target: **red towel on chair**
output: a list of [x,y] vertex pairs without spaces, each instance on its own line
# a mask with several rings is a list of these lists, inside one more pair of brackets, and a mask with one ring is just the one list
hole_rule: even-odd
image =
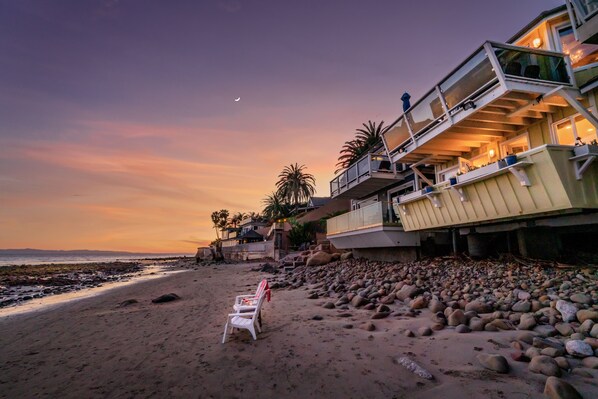
[[267,297],[268,298],[266,298],[269,303],[271,299],[271,291],[269,287],[268,282],[266,282],[265,290]]

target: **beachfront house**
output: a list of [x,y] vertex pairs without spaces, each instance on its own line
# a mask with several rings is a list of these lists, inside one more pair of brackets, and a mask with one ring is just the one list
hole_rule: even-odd
[[486,41],[401,114],[383,135],[383,145],[338,174],[330,183],[332,198],[351,198],[352,212],[328,220],[327,238],[338,248],[351,248],[360,256],[382,259],[407,259],[417,257],[431,242],[435,248],[444,246],[455,250],[466,243],[469,254],[483,256],[490,241],[527,256],[552,257],[557,256],[566,235],[578,234],[575,239],[595,241],[598,224],[598,153],[597,137],[598,57],[596,9],[591,8],[592,1],[568,0],[566,5],[544,12],[504,43]]

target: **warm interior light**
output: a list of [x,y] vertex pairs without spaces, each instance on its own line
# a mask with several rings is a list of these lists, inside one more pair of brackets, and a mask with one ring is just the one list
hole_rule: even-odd
[[532,45],[534,48],[538,48],[541,47],[542,43],[542,39],[538,37],[538,38],[533,39],[532,44]]
[[488,154],[490,158],[494,158],[495,154],[495,150],[494,149],[490,149],[488,153]]

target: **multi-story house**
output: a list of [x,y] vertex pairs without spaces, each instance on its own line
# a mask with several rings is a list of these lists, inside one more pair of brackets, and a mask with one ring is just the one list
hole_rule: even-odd
[[362,256],[384,259],[415,258],[430,240],[456,250],[458,245],[465,245],[472,255],[483,255],[489,243],[529,256],[552,257],[557,255],[567,234],[583,232],[589,240],[596,240],[598,227],[598,148],[596,144],[598,85],[598,1],[568,0],[565,5],[543,13],[511,38],[507,43],[485,42],[416,102],[407,106],[405,111],[383,135],[383,147],[369,154],[339,174],[330,183],[332,197],[352,199],[352,212],[328,220],[327,238],[338,248],[350,248]]

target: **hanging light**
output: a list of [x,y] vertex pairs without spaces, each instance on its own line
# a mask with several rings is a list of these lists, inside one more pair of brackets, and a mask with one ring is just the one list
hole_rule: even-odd
[[534,39],[533,38],[532,45],[535,48],[540,48],[542,45],[542,39],[538,37]]

